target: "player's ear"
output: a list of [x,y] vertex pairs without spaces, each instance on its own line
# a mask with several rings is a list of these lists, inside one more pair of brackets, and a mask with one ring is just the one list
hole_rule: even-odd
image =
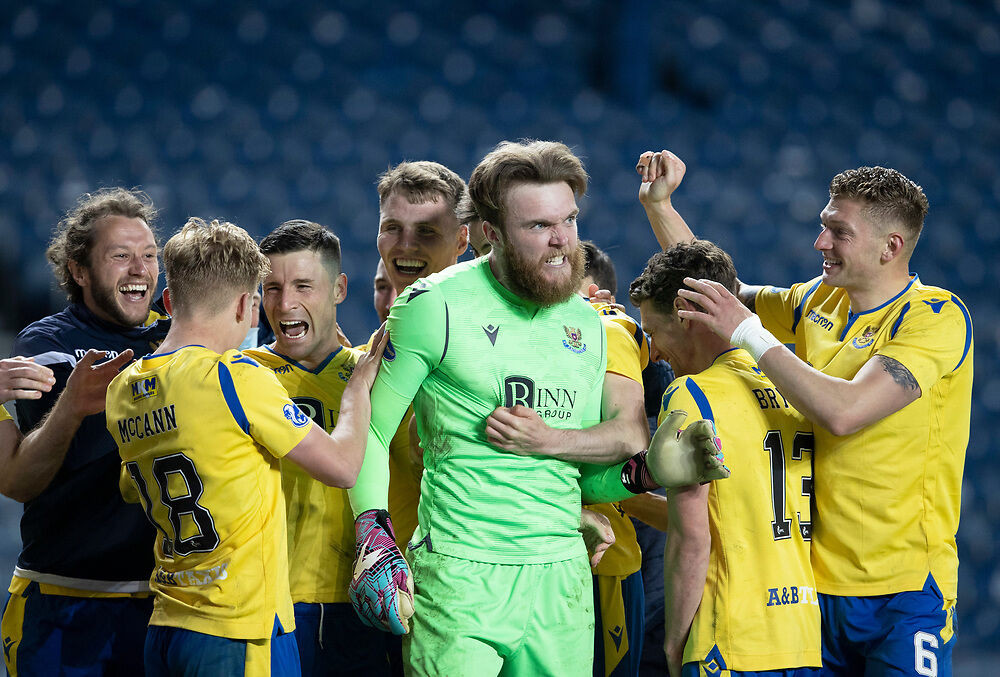
[[490,221],[483,221],[482,224],[487,241],[495,248],[500,243],[502,247],[503,238],[502,234]]
[[460,256],[467,250],[469,242],[469,228],[467,224],[462,224],[459,226],[456,243],[457,255]]
[[883,263],[887,263],[900,255],[903,251],[905,247],[904,239],[900,233],[894,231],[889,233],[884,244],[880,258]]
[[164,288],[162,296],[163,300],[164,307],[168,315],[173,315],[172,300],[172,296],[169,288]]
[[245,291],[239,298],[236,305],[236,318],[237,322],[242,322],[251,315],[253,300],[253,294]]
[[346,299],[347,291],[347,287],[348,279],[345,273],[340,272],[335,281],[335,285],[334,304],[340,304]]
[[71,259],[67,260],[67,265],[72,278],[81,287],[87,286],[89,283],[89,270],[87,266]]

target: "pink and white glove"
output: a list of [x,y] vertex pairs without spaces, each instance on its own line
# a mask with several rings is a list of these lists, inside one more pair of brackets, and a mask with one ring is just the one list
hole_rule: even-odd
[[394,531],[387,510],[372,510],[361,513],[355,521],[356,539],[356,556],[349,594],[354,609],[365,624],[400,635],[408,633],[408,620],[413,614],[413,583],[409,567],[395,543]]

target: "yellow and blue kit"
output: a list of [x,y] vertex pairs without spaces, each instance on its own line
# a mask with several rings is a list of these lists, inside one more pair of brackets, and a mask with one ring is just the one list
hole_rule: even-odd
[[937,674],[949,674],[958,565],[956,538],[960,514],[962,473],[969,436],[973,371],[973,331],[970,313],[959,297],[944,289],[922,284],[915,274],[900,293],[874,309],[854,313],[847,293],[815,279],[788,289],[763,288],[756,296],[756,310],[765,326],[782,342],[792,344],[797,356],[828,375],[850,380],[875,355],[896,359],[912,374],[920,388],[920,397],[901,409],[853,434],[838,436],[816,427],[815,488],[816,525],[812,547],[812,560],[824,615],[824,666],[848,675],[867,659],[902,667],[935,663]]
[[[586,506],[609,519],[616,540],[593,569],[596,619],[594,677],[636,674],[641,656],[644,633],[644,593],[641,572],[642,555],[631,519],[625,514],[618,502]],[[642,384],[642,372],[649,360],[648,340],[634,319],[610,304],[593,303],[604,325],[607,338],[607,372],[620,375]]]
[[[294,629],[289,580],[284,500],[281,488],[280,459],[302,441],[313,424],[289,398],[271,371],[236,350],[220,354],[201,346],[187,346],[170,353],[147,356],[125,369],[108,387],[106,415],[107,427],[118,445],[122,463],[122,490],[126,497],[137,497],[159,534],[153,545],[156,566],[149,583],[156,596],[150,624],[248,642],[247,665],[251,663],[250,643],[269,649],[276,626],[281,639]],[[158,647],[147,645],[147,662]]]
[[[350,603],[348,589],[352,576],[355,545],[354,519],[346,490],[321,484],[293,462],[281,460],[281,475],[287,520],[290,593],[294,606],[296,637],[303,675],[320,675],[329,673],[369,675],[388,674],[386,647],[393,636],[362,624]],[[328,433],[333,432],[339,417],[341,400],[348,381],[361,354],[359,350],[340,346],[312,370],[268,347],[262,347],[244,352],[271,371],[300,410]]]
[[683,653],[683,662],[711,670],[750,672],[803,668],[821,665],[820,610],[809,560],[811,467],[813,452],[812,425],[787,402],[744,350],[733,348],[719,355],[705,371],[676,379],[663,396],[661,420],[674,408],[689,412],[686,424],[703,417],[714,421],[733,475],[726,482],[713,482],[707,495],[711,546],[705,586]]

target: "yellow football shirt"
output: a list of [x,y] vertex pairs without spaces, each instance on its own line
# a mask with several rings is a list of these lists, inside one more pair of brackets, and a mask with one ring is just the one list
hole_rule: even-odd
[[671,409],[688,411],[686,425],[703,417],[715,423],[732,476],[724,482],[712,482],[708,497],[711,551],[702,601],[694,618],[683,656],[684,663],[707,660],[717,647],[727,669],[735,671],[762,671],[821,665],[820,613],[809,557],[811,465],[813,442],[812,427],[778,392],[746,351],[734,348],[720,354],[709,368],[695,375],[677,378],[663,395],[660,423]]
[[[286,511],[291,598],[294,603],[345,603],[350,601],[348,595],[355,552],[354,520],[346,490],[327,486],[314,479],[295,463],[281,460],[281,475]],[[264,347],[245,352],[271,371],[300,410],[328,433],[333,431],[339,416],[341,398],[360,353],[349,348],[339,348],[314,370],[307,369],[293,360]]]
[[153,545],[156,566],[149,583],[156,596],[150,624],[177,627],[212,635],[240,639],[269,639],[277,617],[286,632],[295,628],[288,582],[286,529],[279,460],[305,437],[312,423],[289,398],[271,371],[234,349],[221,355],[201,346],[187,346],[171,353],[145,357],[129,366],[113,380],[107,392],[107,427],[118,445],[123,464],[123,494],[137,494],[147,515],[160,534]]
[[922,589],[930,572],[947,599],[956,598],[958,557],[956,543],[961,501],[961,480],[969,435],[973,370],[973,335],[971,317],[961,299],[947,290],[922,284],[915,275],[902,292],[879,307],[860,313],[852,313],[846,292],[814,280],[785,289],[764,288],[756,295],[756,310],[765,326],[782,342],[795,344],[796,355],[830,376],[851,379],[868,360],[878,354],[896,359],[910,371],[920,386],[921,396],[906,407],[851,435],[836,436],[816,426],[816,526],[812,548],[812,559],[819,592],[838,595],[867,596]]
[[[642,384],[642,371],[648,363],[649,355],[648,343],[645,335],[634,319],[611,305],[594,303],[594,307],[601,317],[607,338],[607,372],[618,374]],[[586,507],[608,517],[617,541],[604,554],[600,563],[592,569],[598,576],[627,576],[641,569],[641,550],[637,542],[635,530],[630,518],[625,514],[618,503],[590,505]]]

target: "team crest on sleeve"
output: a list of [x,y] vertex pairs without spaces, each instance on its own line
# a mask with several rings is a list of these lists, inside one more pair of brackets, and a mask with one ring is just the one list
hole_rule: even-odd
[[861,336],[854,338],[851,343],[856,348],[861,349],[870,346],[874,341],[874,336],[878,329],[878,327],[869,325],[865,329]]
[[390,337],[387,341],[383,354],[383,359],[388,362],[392,362],[396,358],[396,353]]
[[288,403],[283,406],[283,411],[284,417],[296,427],[302,427],[306,425],[310,422],[310,418],[298,408],[295,404]]
[[586,351],[586,344],[582,342],[582,333],[580,329],[564,325],[563,328],[567,338],[562,340],[562,344],[567,348],[573,352],[579,354]]

